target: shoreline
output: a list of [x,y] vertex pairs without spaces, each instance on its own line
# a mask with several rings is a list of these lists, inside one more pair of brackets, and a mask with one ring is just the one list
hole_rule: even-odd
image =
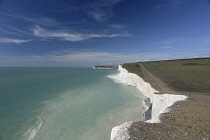
[[[141,77],[134,73],[131,73],[120,65],[119,66],[118,70],[121,72],[114,78],[129,86],[134,86],[142,92],[145,98],[143,101],[144,107],[143,117],[146,119],[145,123],[159,123],[161,122],[159,119],[160,114],[164,113],[168,111],[167,108],[173,105],[175,102],[183,100],[186,100],[187,96],[182,95],[168,94],[154,94],[160,92],[156,90],[150,85],[150,83],[145,82]],[[119,126],[117,126],[112,129],[111,136],[111,140],[125,139],[125,140],[130,138],[129,134],[128,133],[129,128],[132,126],[133,122],[125,122],[125,123]],[[151,110],[149,116],[151,116],[151,120],[150,118],[145,118],[145,112],[147,112],[150,108]]]

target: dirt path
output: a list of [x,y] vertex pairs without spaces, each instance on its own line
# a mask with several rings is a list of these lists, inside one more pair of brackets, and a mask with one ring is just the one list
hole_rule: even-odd
[[153,88],[154,88],[160,92],[158,93],[171,93],[175,94],[176,92],[167,86],[166,84],[156,77],[145,68],[142,64],[138,63],[137,63],[140,67],[143,75],[144,75],[143,79],[145,80],[143,81],[149,82]]

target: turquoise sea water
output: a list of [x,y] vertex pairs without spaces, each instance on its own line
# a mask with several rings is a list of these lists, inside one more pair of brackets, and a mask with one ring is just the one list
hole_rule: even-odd
[[106,140],[110,139],[111,130],[114,126],[119,125],[126,121],[136,121],[142,119],[142,94],[134,87],[129,87],[123,84],[118,83],[107,77],[109,75],[115,75],[119,72],[116,70],[102,70],[87,68],[0,68],[0,140],[81,140]]

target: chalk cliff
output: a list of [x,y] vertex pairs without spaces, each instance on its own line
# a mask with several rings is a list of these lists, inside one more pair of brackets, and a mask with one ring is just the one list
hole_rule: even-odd
[[[145,96],[145,100],[143,101],[144,105],[144,111],[142,115],[145,117],[145,113],[150,107],[151,111],[151,117],[148,121],[147,119],[146,122],[151,123],[160,123],[159,116],[160,114],[168,111],[167,108],[174,104],[176,102],[181,100],[185,100],[187,97],[183,95],[165,94],[154,94],[159,92],[158,91],[151,87],[151,85],[143,80],[142,78],[137,75],[133,73],[130,73],[120,65],[119,66],[118,71],[119,69],[120,73],[114,77],[114,78],[123,83],[129,86],[134,86],[138,88],[143,94]],[[129,136],[127,132],[127,128],[133,123],[131,122],[127,122],[119,126],[117,126],[112,129],[111,136],[111,140],[128,140],[129,138]],[[148,102],[149,99],[149,104]]]

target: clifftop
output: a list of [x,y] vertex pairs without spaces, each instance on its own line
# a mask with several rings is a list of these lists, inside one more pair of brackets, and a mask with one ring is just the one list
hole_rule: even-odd
[[174,140],[179,139],[190,139],[194,140],[201,139],[209,139],[210,137],[210,97],[210,89],[209,85],[210,81],[210,58],[201,58],[197,59],[186,59],[178,60],[158,61],[144,62],[128,63],[121,65],[130,72],[138,75],[147,82],[148,82],[156,89],[163,93],[184,94],[188,96],[188,99],[185,101],[180,101],[176,103],[170,107],[170,112],[165,113],[160,116],[161,123],[156,124],[141,122],[134,122],[128,129],[128,135],[130,136],[130,140],[151,139],[161,139],[165,140],[170,139]]
[[210,58],[199,58],[195,59],[187,59],[173,60],[157,61],[145,62],[127,63],[123,64],[123,67],[127,69],[129,72],[137,74],[147,82],[149,82],[152,86],[153,87],[159,91],[165,93],[198,93],[205,93],[210,94],[210,85],[209,87],[210,79]]

